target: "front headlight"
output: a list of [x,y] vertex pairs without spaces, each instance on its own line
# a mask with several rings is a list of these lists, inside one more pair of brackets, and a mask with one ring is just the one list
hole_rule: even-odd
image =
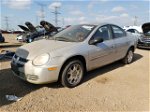
[[42,54],[36,57],[33,61],[33,65],[40,66],[45,64],[49,61],[50,57],[49,54],[45,53],[46,54]]

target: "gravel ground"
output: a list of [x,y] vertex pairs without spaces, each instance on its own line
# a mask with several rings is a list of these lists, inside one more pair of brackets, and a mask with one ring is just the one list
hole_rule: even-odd
[[[150,64],[150,51],[146,50],[137,49],[135,53],[135,57],[133,63],[129,64],[130,65],[125,65],[120,62],[116,62],[112,64],[106,66],[87,73],[84,78],[83,82],[77,87],[71,89],[62,87],[59,83],[55,83],[43,85],[37,85],[31,84],[21,80],[14,76],[10,69],[10,60],[5,59],[0,61],[0,112],[48,112],[53,111],[51,112],[58,111],[149,111],[149,100],[150,102],[149,93],[149,86]],[[5,95],[10,95],[8,94],[12,94],[22,98],[22,100],[17,102],[13,102],[6,100]],[[8,35],[5,35],[7,41],[15,42],[14,37],[9,40]],[[17,48],[11,48],[14,50]]]

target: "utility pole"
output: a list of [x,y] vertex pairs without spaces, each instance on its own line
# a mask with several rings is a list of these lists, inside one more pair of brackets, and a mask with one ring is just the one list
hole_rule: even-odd
[[8,32],[9,29],[9,20],[8,16],[5,16],[4,19],[5,23],[5,27]]
[[134,18],[134,26],[137,26],[137,21],[138,17],[136,15]]
[[41,3],[37,2],[36,1],[37,5],[38,5],[42,8],[40,9],[41,17],[40,15],[42,21],[43,20],[45,19],[45,14],[44,7],[46,7],[46,4]]
[[57,28],[58,22],[58,14],[62,14],[58,12],[58,8],[60,7],[56,6],[54,8],[54,12],[51,13],[54,13],[55,17],[55,25]]

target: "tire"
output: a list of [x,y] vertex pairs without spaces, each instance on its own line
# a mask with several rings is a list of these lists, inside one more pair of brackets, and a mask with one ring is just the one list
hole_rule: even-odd
[[3,36],[2,42],[4,43],[5,42],[5,38]]
[[84,72],[84,68],[83,63],[79,60],[72,60],[70,61],[66,64],[65,65],[63,71],[62,69],[61,78],[61,84],[65,87],[73,88],[74,87],[78,85],[79,85],[83,78]]
[[3,37],[1,37],[0,40],[1,43],[4,43],[5,42],[5,38]]
[[128,64],[132,63],[134,55],[134,53],[132,49],[129,49],[126,55],[123,59],[123,63]]

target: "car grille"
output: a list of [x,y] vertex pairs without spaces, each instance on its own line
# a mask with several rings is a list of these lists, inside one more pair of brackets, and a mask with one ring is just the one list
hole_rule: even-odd
[[25,63],[26,63],[30,60],[28,60],[18,56],[15,54],[13,57],[11,64],[11,69],[12,69],[14,73],[17,73],[15,74],[24,79],[26,79],[26,78],[25,74],[19,71],[19,68],[23,68]]
[[25,63],[29,61],[28,60],[20,57],[15,54],[14,57],[15,59],[19,58],[19,60],[17,60]]
[[145,46],[150,47],[150,43],[142,42],[138,42],[138,45],[143,46]]
[[18,56],[15,54],[13,58],[13,63],[16,63],[18,67],[23,67],[25,63],[27,63],[29,60],[23,58]]

